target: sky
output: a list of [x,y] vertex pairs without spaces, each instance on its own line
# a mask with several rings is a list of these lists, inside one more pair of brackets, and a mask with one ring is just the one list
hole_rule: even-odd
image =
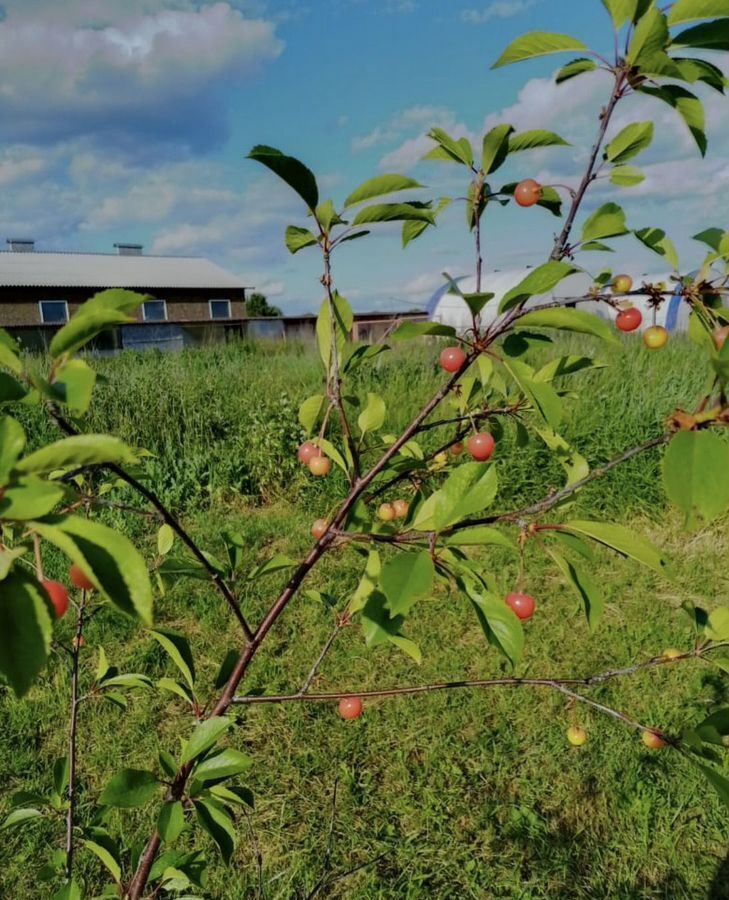
[[[287,224],[307,225],[303,203],[268,171],[245,156],[254,144],[269,144],[301,159],[317,174],[321,195],[340,203],[355,186],[378,173],[399,172],[417,178],[426,188],[412,197],[462,196],[466,188],[457,166],[420,160],[432,145],[424,135],[434,125],[479,143],[484,130],[506,121],[519,130],[544,127],[559,132],[571,146],[520,154],[503,169],[503,182],[534,176],[543,183],[575,184],[597,127],[597,115],[610,90],[609,76],[597,71],[556,87],[552,75],[567,56],[549,57],[491,71],[491,65],[514,36],[529,30],[566,31],[605,53],[612,47],[612,28],[600,0],[93,0],[0,0],[0,176],[2,237],[33,238],[43,250],[112,251],[114,242],[143,243],[147,253],[206,256],[233,272],[290,314],[316,311],[321,301],[320,262],[314,249],[291,256],[282,242]],[[625,207],[631,227],[662,226],[677,243],[686,270],[701,259],[701,249],[689,237],[706,226],[729,226],[729,99],[707,93],[709,152],[702,162],[685,126],[669,107],[643,95],[626,101],[611,131],[651,117],[657,124],[655,141],[639,160],[648,178],[638,187],[620,190],[599,183],[591,194],[587,211],[611,197]],[[343,246],[335,259],[336,286],[357,310],[400,310],[422,306],[442,282],[442,272],[469,274],[475,266],[462,204],[453,204],[434,229],[403,251],[398,226],[382,226],[368,239]],[[539,264],[546,258],[558,221],[544,210],[494,207],[484,217],[485,268],[501,270]],[[616,255],[592,254],[588,264],[597,271],[604,263],[635,274],[662,269],[659,262],[633,238],[621,238]]]

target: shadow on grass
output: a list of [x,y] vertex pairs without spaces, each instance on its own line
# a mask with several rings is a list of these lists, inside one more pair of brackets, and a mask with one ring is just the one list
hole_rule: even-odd
[[729,853],[717,870],[711,885],[707,896],[707,900],[729,900]]

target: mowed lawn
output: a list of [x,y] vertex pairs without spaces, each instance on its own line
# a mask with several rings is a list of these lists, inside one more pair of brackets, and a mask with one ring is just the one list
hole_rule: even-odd
[[[237,707],[238,728],[229,741],[255,759],[246,782],[255,794],[255,809],[239,820],[238,848],[228,869],[207,837],[189,828],[177,846],[206,848],[211,862],[205,896],[230,900],[258,896],[257,846],[262,854],[262,896],[273,898],[339,897],[346,898],[729,898],[729,814],[706,781],[675,752],[652,753],[623,725],[545,689],[466,690],[368,702],[361,720],[344,724],[331,704]],[[128,356],[98,362],[105,377],[88,429],[112,431],[154,453],[147,464],[151,480],[206,548],[221,556],[220,531],[233,528],[245,537],[243,572],[279,551],[297,559],[311,546],[310,521],[327,513],[345,486],[339,475],[312,484],[293,459],[302,434],[295,420],[298,403],[322,384],[311,348],[243,345],[177,355]],[[726,569],[729,541],[725,520],[687,535],[663,501],[658,452],[632,460],[585,491],[568,515],[624,522],[666,550],[675,574],[670,581],[606,552],[596,551],[593,572],[609,600],[601,628],[590,635],[576,598],[551,563],[532,546],[527,551],[525,586],[539,601],[518,675],[584,676],[650,658],[669,646],[690,649],[694,638],[680,604],[688,598],[709,609],[729,603]],[[562,385],[578,392],[562,432],[596,465],[660,432],[664,418],[677,406],[691,407],[707,381],[706,365],[690,344],[676,339],[664,353],[648,354],[632,339],[616,350],[573,340],[560,344],[559,351],[595,355],[607,368],[575,376]],[[321,670],[316,689],[372,689],[385,686],[509,674],[501,657],[487,645],[468,601],[441,589],[414,609],[404,629],[424,653],[421,667],[392,648],[367,649],[357,626],[344,630]],[[153,767],[160,749],[176,753],[192,722],[181,701],[161,691],[134,691],[126,711],[92,699],[80,711],[81,820],[90,821],[99,792],[118,767]],[[24,701],[1,692],[0,783],[4,794],[51,788],[53,761],[65,752],[69,678],[57,658]],[[590,696],[650,725],[676,732],[728,698],[729,677],[698,660],[651,670],[590,689]],[[200,697],[210,697],[220,661],[240,640],[218,596],[200,581],[184,581],[157,599],[156,621],[191,638]],[[244,684],[247,691],[297,690],[334,624],[333,614],[303,594],[280,620]],[[436,344],[384,354],[352,387],[353,394],[380,393],[389,405],[387,429],[394,433],[439,381]],[[101,645],[114,666],[156,678],[175,672],[155,641],[133,623],[107,611],[88,625],[83,683],[90,684]],[[3,837],[0,897],[32,898],[50,895],[35,877],[50,849],[63,846],[63,822],[59,813]],[[508,428],[498,446],[499,494],[494,508],[506,510],[543,496],[564,477],[537,442],[518,449]],[[328,556],[306,584],[346,600],[359,579],[360,558],[344,550]],[[257,621],[286,578],[273,575],[236,586],[250,620]],[[128,846],[144,839],[157,811],[152,809],[115,812],[112,822]],[[516,583],[517,563],[507,552],[482,551],[478,558],[506,591]],[[145,520],[118,518],[151,559],[156,555],[155,527]],[[81,849],[78,868],[93,897],[107,883],[97,859]],[[31,441],[54,434],[37,413],[23,412]],[[568,746],[564,732],[573,721],[585,726],[590,739],[580,750]],[[71,623],[58,627],[58,642],[71,641]]]

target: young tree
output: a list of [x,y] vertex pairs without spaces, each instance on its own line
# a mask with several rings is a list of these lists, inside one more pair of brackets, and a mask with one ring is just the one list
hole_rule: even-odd
[[[466,334],[436,323],[404,323],[392,339],[446,338],[448,347],[424,343],[422,353],[440,357],[443,382],[398,437],[386,434],[386,404],[373,392],[357,407],[348,388],[350,377],[388,347],[351,345],[352,310],[337,288],[331,262],[342,242],[366,237],[378,223],[401,222],[405,245],[431,228],[452,199],[382,199],[422,188],[413,178],[395,174],[377,175],[351,192],[340,207],[320,198],[316,177],[302,162],[271,147],[256,146],[249,155],[284,180],[301,199],[312,226],[290,225],[285,234],[291,253],[314,247],[321,255],[324,298],[316,328],[327,390],[302,402],[299,419],[311,436],[298,453],[313,474],[325,478],[333,464],[344,473],[349,488],[331,514],[313,525],[314,544],[301,562],[274,556],[240,579],[240,538],[226,532],[226,563],[203,551],[144,481],[139,454],[113,437],[78,433],[92,396],[95,374],[75,353],[103,328],[125,322],[143,298],[123,291],[106,292],[90,300],[52,342],[50,368],[44,377],[24,364],[10,338],[0,339],[3,403],[42,402],[68,437],[24,455],[24,429],[9,415],[0,421],[0,581],[0,669],[17,694],[24,694],[45,664],[53,641],[53,620],[68,603],[61,590],[44,583],[42,546],[55,545],[74,565],[76,629],[72,647],[69,755],[56,766],[52,801],[67,809],[66,851],[53,860],[65,882],[57,897],[81,896],[72,869],[77,839],[103,862],[124,897],[199,888],[202,856],[170,850],[183,830],[199,827],[211,836],[228,862],[236,842],[235,811],[251,799],[238,779],[254,761],[235,747],[235,704],[337,703],[344,719],[362,716],[368,699],[461,689],[538,689],[558,692],[635,730],[646,747],[670,750],[701,770],[727,805],[729,782],[720,765],[729,727],[729,709],[691,718],[679,735],[593,699],[591,687],[647,669],[703,661],[726,671],[729,608],[706,611],[686,604],[696,635],[694,646],[596,674],[521,675],[529,619],[541,602],[516,583],[504,598],[489,567],[489,547],[498,546],[522,557],[527,545],[546,555],[583,604],[588,629],[600,628],[605,596],[581,558],[595,542],[667,578],[665,555],[622,524],[572,518],[569,503],[583,487],[639,454],[662,450],[665,491],[689,525],[714,519],[729,508],[729,448],[721,433],[729,422],[727,310],[729,232],[711,226],[695,237],[709,247],[702,259],[680,263],[673,243],[660,228],[632,228],[619,204],[607,202],[583,216],[583,202],[598,178],[622,187],[638,183],[644,175],[632,162],[652,141],[653,125],[645,120],[614,128],[614,111],[633,95],[644,95],[667,104],[685,119],[702,155],[706,149],[701,102],[686,83],[723,91],[726,80],[713,63],[686,55],[692,49],[729,50],[729,21],[723,0],[678,0],[667,11],[651,0],[603,0],[612,20],[614,49],[608,57],[563,34],[531,33],[512,42],[495,65],[505,65],[549,53],[578,52],[556,75],[560,84],[597,69],[605,73],[606,96],[584,172],[574,188],[539,184],[531,177],[498,186],[495,174],[510,156],[566,143],[551,130],[517,132],[507,123],[488,131],[477,152],[469,141],[432,128],[429,158],[455,165],[463,175],[467,226],[473,242],[476,290],[465,294],[450,280],[473,314]],[[162,751],[146,770],[123,769],[111,776],[89,821],[79,822],[74,803],[78,746],[79,654],[86,619],[109,605],[151,626],[152,591],[146,565],[128,540],[96,521],[102,471],[134,488],[163,523],[158,536],[158,572],[209,578],[240,627],[239,651],[223,661],[215,695],[198,686],[191,643],[183,636],[159,627],[151,632],[179,673],[157,685],[183,701],[191,714],[181,749]],[[558,433],[570,395],[561,393],[554,380],[592,366],[592,360],[558,356],[537,370],[525,361],[525,350],[557,329],[616,341],[609,322],[579,306],[598,303],[619,316],[617,329],[628,332],[641,325],[630,298],[647,297],[654,311],[677,291],[690,309],[690,336],[704,349],[713,377],[689,409],[667,410],[666,428],[596,469]],[[421,652],[404,631],[437,581],[463,599],[486,640],[515,670],[510,677],[317,693],[311,689],[321,664],[345,626],[357,625],[368,647],[388,644],[418,660]],[[336,627],[319,652],[303,685],[283,695],[247,693],[245,680],[251,663],[322,557],[334,552],[356,554],[363,570],[359,586],[337,609]],[[512,200],[522,207],[539,206],[565,218],[550,255],[501,298],[495,317],[481,316],[494,297],[482,272],[482,222]],[[516,510],[502,506],[492,454],[499,454],[499,435],[507,428],[543,443],[565,470],[565,486]],[[582,255],[631,234],[674,270],[672,285],[634,284],[627,275],[601,271],[587,295],[535,301],[577,271],[587,271]],[[110,810],[157,804],[156,824],[143,848],[128,847],[111,829]],[[122,690],[152,686],[146,674],[119,674],[101,653],[88,693],[123,702]],[[250,625],[245,584],[285,570],[286,581],[257,625]],[[17,828],[43,813],[39,802],[14,808],[4,825]],[[175,539],[189,552],[185,570],[164,564]],[[429,431],[439,435],[439,447],[426,454],[420,438]],[[573,725],[567,736],[571,744],[585,743],[585,731]],[[648,347],[659,349],[668,336],[652,329]],[[405,482],[418,486],[404,500]]]

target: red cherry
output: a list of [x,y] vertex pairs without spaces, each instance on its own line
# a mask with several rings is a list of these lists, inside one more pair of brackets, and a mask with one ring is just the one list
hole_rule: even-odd
[[453,373],[457,372],[463,365],[466,360],[466,355],[460,347],[450,347],[443,350],[440,356],[440,365],[446,372]]
[[339,714],[344,720],[352,720],[357,718],[363,713],[363,705],[362,700],[358,697],[353,697],[349,698],[344,698],[340,700],[338,708]]
[[308,463],[309,470],[314,475],[318,477],[326,476],[330,472],[331,466],[330,460],[317,449],[317,455],[312,456]]
[[307,465],[313,456],[319,454],[319,449],[311,441],[305,441],[298,449],[297,455],[299,460],[302,464]]
[[71,565],[69,572],[69,578],[72,584],[79,589],[88,591],[96,589],[94,585],[85,573],[76,563]]
[[465,450],[465,446],[463,442],[457,441],[450,447],[450,451],[452,455],[456,456],[460,456]]
[[487,432],[483,432],[471,436],[468,440],[466,445],[469,453],[474,460],[479,461],[486,461],[492,456],[495,446],[495,441],[492,435]]
[[631,332],[639,328],[642,322],[642,314],[638,308],[631,307],[619,312],[616,318],[616,325],[618,329],[624,332]]
[[312,525],[311,530],[311,534],[317,541],[321,539],[328,530],[329,524],[326,519],[316,519]]
[[65,586],[58,581],[45,580],[40,583],[47,593],[54,608],[56,619],[62,618],[66,613],[69,607],[69,598],[67,590]]
[[538,182],[533,179],[527,179],[522,181],[515,187],[514,198],[518,205],[525,207],[530,207],[536,204],[541,199],[542,193],[542,187]]
[[520,592],[510,592],[505,599],[506,604],[510,607],[521,620],[528,620],[533,616],[536,606],[534,598],[527,594]]

